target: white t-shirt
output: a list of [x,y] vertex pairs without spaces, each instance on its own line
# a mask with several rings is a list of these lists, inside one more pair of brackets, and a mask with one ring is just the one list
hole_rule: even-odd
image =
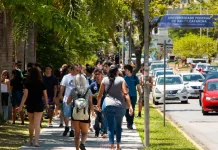
[[75,88],[75,79],[74,81],[75,77],[75,76],[70,75],[72,74],[68,74],[64,76],[62,80],[60,85],[64,86],[65,88],[64,96],[63,101],[63,102],[67,102],[68,96],[70,96],[72,89]]

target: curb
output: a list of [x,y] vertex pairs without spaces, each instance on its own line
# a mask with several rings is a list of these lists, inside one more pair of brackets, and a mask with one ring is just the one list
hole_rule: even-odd
[[[176,128],[180,133],[182,133],[185,138],[189,141],[197,148],[200,150],[205,150],[203,148],[192,139],[180,128],[171,120],[166,116],[166,120],[168,120],[170,124]],[[150,103],[153,107],[157,108],[157,109],[156,109],[159,114],[163,117],[163,113],[158,109],[158,107],[155,106],[154,104]]]

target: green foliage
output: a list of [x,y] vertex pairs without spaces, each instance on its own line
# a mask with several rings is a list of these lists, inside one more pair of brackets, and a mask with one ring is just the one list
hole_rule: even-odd
[[174,44],[173,53],[178,56],[185,57],[202,57],[202,55],[206,55],[211,56],[217,53],[217,45],[216,41],[211,38],[209,38],[205,36],[200,37],[197,35],[195,35],[190,33],[190,34],[185,35],[185,36],[174,41]]

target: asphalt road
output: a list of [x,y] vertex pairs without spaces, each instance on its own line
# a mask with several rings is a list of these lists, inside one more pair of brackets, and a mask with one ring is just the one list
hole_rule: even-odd
[[[218,114],[214,113],[211,114],[207,116],[203,116],[201,110],[198,99],[189,99],[189,103],[187,104],[181,104],[180,102],[176,102],[170,101],[172,102],[167,102],[166,107],[166,115],[172,120],[179,125],[182,129],[184,131],[196,142],[205,150],[218,150]],[[157,105],[158,108],[162,111],[163,111],[163,105]]]

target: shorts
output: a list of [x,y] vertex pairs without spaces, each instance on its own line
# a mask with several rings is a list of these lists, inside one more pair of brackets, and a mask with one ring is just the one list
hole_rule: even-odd
[[27,112],[30,113],[39,112],[43,112],[44,110],[44,103],[42,102],[40,103],[39,103],[36,105],[31,104],[27,104],[26,108],[27,106]]
[[19,106],[22,100],[23,95],[23,91],[12,91],[12,95],[11,99],[12,107],[14,107]]
[[72,104],[71,102],[68,106],[67,102],[63,102],[62,105],[62,113],[64,118],[68,118],[71,117],[72,105]]

